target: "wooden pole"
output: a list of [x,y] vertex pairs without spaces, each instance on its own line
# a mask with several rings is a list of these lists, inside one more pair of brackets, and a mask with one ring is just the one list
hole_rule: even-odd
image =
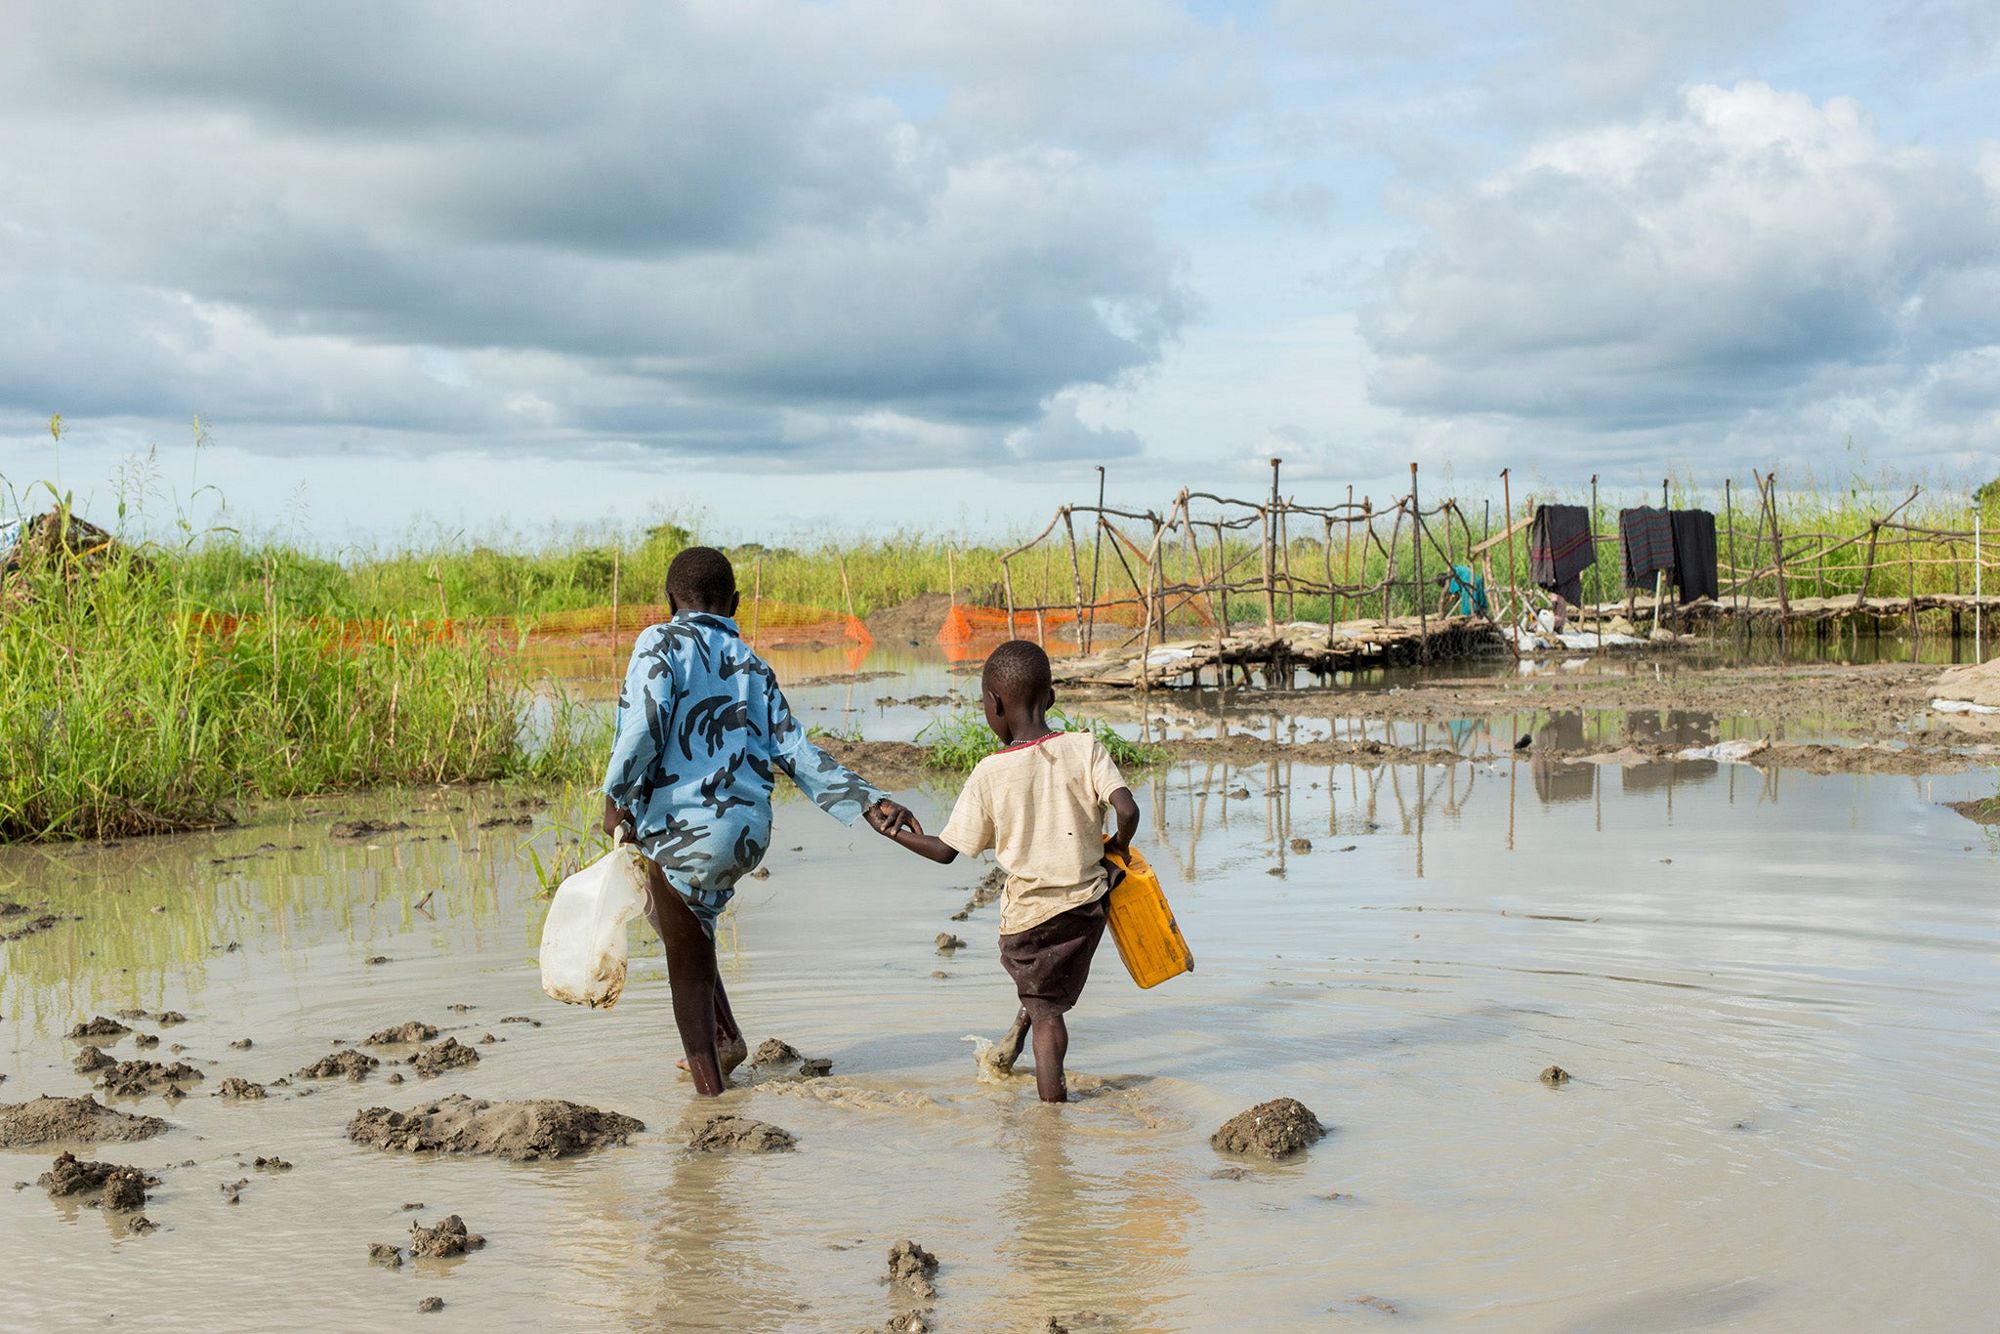
[[1331,648],[1333,628],[1337,622],[1336,609],[1337,604],[1331,548],[1331,539],[1333,520],[1329,515],[1324,517],[1324,529],[1323,555],[1329,602],[1327,616],[1329,632],[1329,644]]
[[1222,635],[1227,635],[1230,631],[1228,595],[1229,591],[1226,545],[1222,523],[1218,518],[1214,525],[1216,533],[1218,556],[1218,579],[1220,598],[1218,627]]
[[1263,533],[1264,551],[1263,574],[1267,627],[1267,631],[1275,635],[1275,547],[1277,510],[1279,499],[1281,458],[1273,457],[1271,461],[1271,489],[1269,502],[1263,511]]
[[1078,656],[1085,654],[1085,615],[1083,587],[1078,546],[1074,530],[1072,513],[1066,505],[1064,512],[1064,518],[1073,582],[1073,590],[1078,628]]
[[1089,621],[1084,630],[1084,651],[1088,653],[1094,642],[1094,629],[1095,615],[1099,594],[1099,578],[1103,532],[1105,517],[1103,513],[1106,493],[1106,471],[1104,465],[1098,465],[1099,486],[1097,503],[1098,509],[1094,534]]
[[1428,589],[1424,579],[1423,552],[1423,513],[1419,496],[1418,464],[1413,460],[1410,464],[1411,492],[1411,505],[1414,523],[1413,540],[1415,559],[1416,598],[1420,635],[1418,657],[1419,663],[1428,663],[1430,656],[1427,623]]
[[848,573],[843,554],[836,548],[836,553],[841,579],[843,593],[847,614],[851,620],[858,620],[855,613]]
[[1734,540],[1732,482],[1725,477],[1725,507],[1727,519],[1727,529],[1728,557],[1732,575],[1737,580],[1732,590],[1732,607],[1740,607],[1743,584],[1736,561]]
[[620,629],[621,573],[621,550],[614,547],[613,560],[613,578],[611,631],[615,637]]
[[1343,535],[1342,585],[1348,588],[1353,586],[1351,565],[1352,553],[1353,505],[1353,488],[1350,483],[1347,487],[1347,497]]
[[1974,598],[1975,664],[1983,663],[1983,628],[1984,618],[1983,597],[1982,510],[1975,510],[1974,531],[1974,544],[1975,586]]
[[[1513,621],[1517,636],[1516,643],[1517,651],[1519,646],[1518,637],[1522,623],[1517,582],[1517,572],[1512,535],[1507,538],[1509,585],[1509,614]],[[1510,469],[1504,467],[1500,475],[1503,485],[1503,532],[1511,528],[1513,521],[1511,506]]]
[[1786,623],[1789,617],[1789,606],[1781,531],[1776,506],[1775,471],[1767,475],[1763,488],[1774,549],[1773,553],[1780,607],[1780,622],[1781,638],[1787,628]]
[[1593,621],[1595,625],[1598,651],[1603,652],[1603,623],[1600,557],[1596,532],[1599,515],[1598,484],[1598,474],[1592,474],[1590,537],[1592,560]]
[[1011,569],[1011,555],[1002,557],[1004,592],[1006,601],[1007,619],[1006,633],[1010,639],[1015,637],[1016,604]]
[[950,543],[946,543],[946,548],[948,579],[948,606],[956,607],[955,556],[954,546]]

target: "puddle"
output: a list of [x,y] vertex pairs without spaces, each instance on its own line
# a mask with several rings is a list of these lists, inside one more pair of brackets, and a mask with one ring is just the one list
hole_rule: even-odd
[[[519,846],[587,810],[535,810],[498,789],[300,805],[236,831],[101,847],[0,850],[0,897],[80,917],[0,946],[0,1102],[86,1092],[66,1030],[96,1014],[182,1012],[184,1025],[136,1019],[110,1055],[188,1061],[206,1075],[184,1100],[116,1100],[169,1121],[168,1134],[85,1154],[152,1172],[148,1236],[30,1189],[0,1192],[0,1307],[46,1327],[142,1320],[152,1329],[402,1326],[425,1296],[445,1298],[440,1327],[523,1328],[560,1309],[565,1328],[847,1328],[881,1324],[899,1309],[879,1280],[891,1242],[910,1236],[938,1255],[939,1326],[1004,1330],[1088,1309],[1122,1330],[1214,1329],[1253,1307],[1263,1328],[1351,1324],[1548,1329],[1979,1327],[2000,1295],[1989,1258],[2000,1245],[2000,1064],[1992,1045],[2000,939],[1994,839],[1937,802],[1991,794],[1994,776],[1819,775],[1687,762],[1542,770],[1510,752],[1511,719],[1464,735],[1465,759],[1426,764],[1176,763],[1139,787],[1146,846],[1199,961],[1196,972],[1149,993],[1134,989],[1107,948],[1072,1023],[1075,1105],[1041,1108],[1028,1080],[980,1084],[965,1034],[996,1036],[1014,1011],[990,905],[953,924],[978,870],[934,867],[786,801],[767,880],[747,880],[719,935],[732,1001],[753,1042],[772,1035],[834,1063],[830,1080],[746,1086],[719,1106],[795,1134],[788,1154],[690,1156],[684,1145],[708,1114],[681,1083],[660,949],[640,936],[625,1000],[610,1014],[567,1010],[541,996],[534,957],[542,904]],[[350,1143],[346,1123],[362,1107],[410,1108],[457,1093],[485,1099],[566,1098],[644,1121],[631,1143],[552,1163],[401,1157]],[[1297,1097],[1333,1129],[1301,1159],[1227,1174],[1208,1134],[1245,1106]],[[478,1062],[420,1079],[393,1045],[361,1081],[296,1077],[322,1056],[414,1019],[474,1048]],[[469,1256],[382,1268],[367,1253],[455,1213],[488,1244]],[[901,719],[874,696],[906,697],[958,679],[934,674],[799,692],[805,706]],[[0,1154],[0,1185],[46,1172],[53,1152]],[[1675,742],[1730,734],[1712,719],[1655,719]],[[1622,744],[1634,720],[1577,718],[1590,743]],[[330,826],[364,817],[411,828],[333,841]],[[259,1101],[209,1096],[230,1075],[271,1086]],[[948,926],[971,946],[942,967],[931,941]],[[936,789],[908,798],[928,825],[951,797]],[[1574,1076],[1554,1090],[1537,1078],[1551,1064]]]

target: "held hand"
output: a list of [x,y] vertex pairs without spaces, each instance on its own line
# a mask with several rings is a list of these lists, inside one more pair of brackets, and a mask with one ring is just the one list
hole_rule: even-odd
[[922,834],[921,826],[908,808],[894,801],[883,799],[865,813],[871,827],[884,836],[893,838],[902,832],[909,831]]
[[616,840],[618,830],[621,825],[630,827],[634,825],[634,818],[631,812],[614,804],[607,800],[602,822],[603,833]]

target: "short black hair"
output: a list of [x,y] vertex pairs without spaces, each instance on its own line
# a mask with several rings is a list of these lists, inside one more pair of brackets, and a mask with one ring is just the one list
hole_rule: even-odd
[[987,657],[982,674],[983,687],[1009,702],[1037,703],[1052,687],[1051,663],[1046,652],[1033,641],[1014,639],[1001,644]]
[[736,591],[733,567],[726,555],[711,547],[696,546],[683,549],[671,561],[666,578],[666,593],[675,603],[683,607],[700,608],[723,608]]

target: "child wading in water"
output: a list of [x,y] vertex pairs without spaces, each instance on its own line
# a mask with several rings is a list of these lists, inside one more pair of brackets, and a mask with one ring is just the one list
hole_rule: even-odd
[[[1067,1101],[1064,1066],[1069,1036],[1064,1016],[1079,999],[1106,925],[1107,852],[1124,853],[1139,824],[1138,805],[1100,742],[1089,732],[1057,732],[1045,717],[1054,702],[1049,658],[1036,643],[1014,639],[998,647],[985,663],[981,686],[986,721],[1004,748],[976,765],[940,835],[927,836],[911,815],[873,824],[908,849],[943,864],[993,848],[1007,876],[1002,898],[1000,948],[1002,963],[1016,983],[1021,1009],[1001,1049],[1004,1064],[1018,1054],[1024,1030],[1031,1032],[1038,1094],[1045,1103]],[[1107,805],[1116,814],[1116,832],[1105,840],[1102,823]]]
[[909,812],[814,746],[788,705],[772,670],[743,642],[733,618],[739,602],[732,565],[719,550],[693,546],[672,559],[665,584],[673,619],[640,632],[619,697],[615,739],[604,784],[604,830],[613,835],[626,824],[650,863],[650,919],[665,945],[675,1018],[686,1055],[684,1064],[701,1095],[719,1095],[729,1074],[748,1056],[721,982],[713,938],[715,921],[732,898],[737,881],[758,866],[771,843],[773,775],[782,770],[818,807],[849,825],[866,813],[870,826],[884,833]]

